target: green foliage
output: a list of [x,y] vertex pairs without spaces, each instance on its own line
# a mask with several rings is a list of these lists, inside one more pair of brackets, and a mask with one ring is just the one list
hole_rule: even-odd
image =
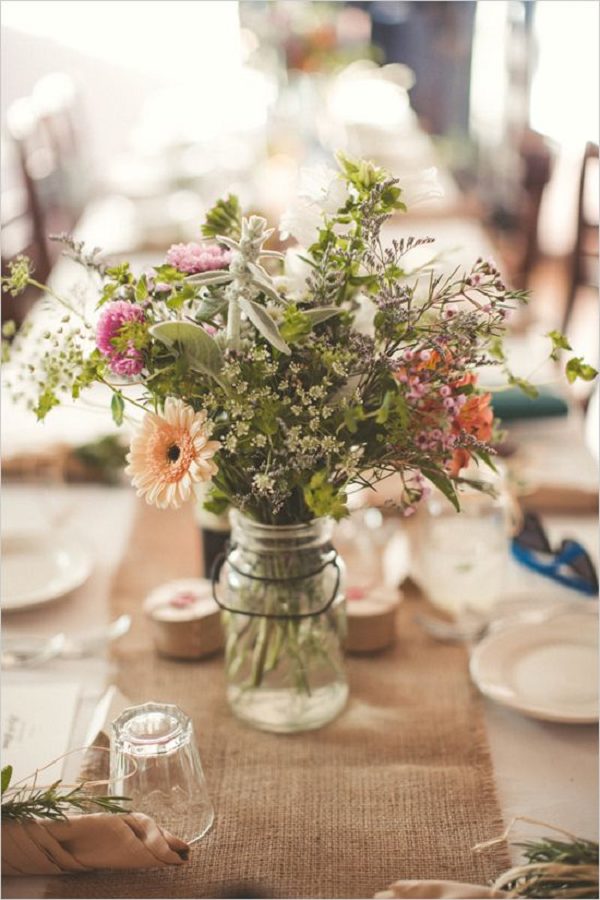
[[509,373],[508,376],[508,381],[509,385],[519,388],[525,395],[532,399],[539,397],[539,392],[537,388],[527,380]]
[[50,410],[61,403],[53,391],[49,389],[44,389],[38,397],[38,401],[33,410],[39,422],[42,421],[50,411]]
[[177,350],[182,353],[186,363],[190,368],[217,378],[222,367],[223,362],[221,350],[215,340],[200,326],[191,322],[174,321],[158,323],[150,328],[150,334],[170,349]]
[[226,513],[230,505],[227,495],[213,483],[208,496],[204,503],[203,507],[206,511],[218,516],[221,516]]
[[254,301],[247,298],[240,297],[238,301],[241,310],[245,313],[256,328],[270,344],[282,353],[289,355],[291,352],[290,348],[281,335],[277,326],[267,311],[259,304]]
[[345,494],[337,489],[328,480],[328,473],[324,471],[319,471],[312,476],[308,485],[304,487],[304,497],[307,505],[315,517],[327,516],[339,520],[348,514]]
[[208,212],[202,228],[202,235],[207,238],[216,238],[221,235],[238,240],[241,233],[241,209],[237,196],[229,194],[226,199],[219,199],[216,203]]
[[[166,263],[155,266],[152,277],[136,277],[126,262],[106,268],[76,242],[69,243],[74,255],[102,279],[99,305],[117,300],[139,305],[145,321],[125,322],[112,342],[115,353],[125,353],[132,347],[143,355],[143,371],[134,380],[145,388],[141,399],[132,400],[122,383],[113,383],[112,412],[116,424],[123,422],[125,403],[131,400],[151,411],[161,410],[168,396],[178,398],[206,417],[208,429],[221,446],[214,458],[219,470],[206,508],[219,514],[230,504],[264,524],[292,524],[323,515],[345,516],[348,486],[366,485],[398,472],[406,485],[401,503],[417,503],[423,488],[418,472],[439,488],[458,509],[457,478],[451,477],[457,449],[492,467],[491,453],[467,415],[460,419],[460,403],[480,390],[470,377],[482,365],[499,364],[508,381],[534,397],[536,388],[509,372],[502,344],[506,312],[525,297],[504,287],[495,265],[480,258],[469,270],[409,276],[404,255],[430,238],[385,239],[385,220],[405,208],[400,181],[373,163],[340,155],[338,180],[327,198],[339,197],[337,210],[327,203],[319,211],[312,245],[303,254],[306,275],[280,269],[282,254],[267,248],[273,231],[261,216],[243,216],[236,196],[218,201],[208,214],[202,233],[234,254],[226,268],[189,275]],[[66,391],[76,398],[93,382],[112,382],[111,363],[94,347],[94,326],[84,309],[75,329],[73,307],[57,298],[69,312],[46,337],[41,363],[26,359],[40,395],[36,411],[42,419]],[[594,378],[595,370],[578,357],[567,364],[567,378]],[[11,283],[32,283],[30,269],[22,262]],[[553,355],[569,347],[562,335],[552,331]]]
[[283,316],[283,321],[279,329],[281,336],[289,345],[293,345],[302,341],[311,333],[312,329],[310,318],[304,312],[299,310],[295,304],[291,304],[285,310]]
[[33,266],[31,261],[28,257],[21,255],[8,263],[8,276],[1,277],[2,291],[9,293],[12,297],[16,297],[23,293],[32,282]]
[[594,380],[599,372],[592,366],[584,362],[582,357],[573,357],[567,362],[565,370],[569,383],[574,383],[578,378],[584,381],[589,382]]
[[121,286],[126,286],[132,284],[135,280],[133,275],[131,272],[129,262],[123,262],[106,269],[106,275],[117,284]]
[[571,350],[572,348],[567,339],[562,333],[556,330],[554,330],[549,332],[546,336],[551,339],[552,345],[552,350],[550,355],[553,360],[558,360],[560,350]]
[[156,282],[176,285],[185,280],[185,274],[169,264],[163,264],[154,267],[155,277]]
[[460,510],[460,504],[453,482],[443,471],[421,466],[420,470],[423,476],[429,480],[432,484],[440,490],[453,505],[458,513]]
[[111,401],[111,411],[113,420],[118,427],[122,425],[124,414],[124,401],[122,393],[119,390],[113,393]]
[[512,869],[499,878],[496,884],[511,896],[534,898],[548,898],[560,897],[597,898],[599,894],[598,868],[599,854],[597,842],[579,838],[568,841],[543,838],[536,841],[530,841],[514,844],[522,849],[526,864]]
[[[130,798],[118,796],[98,796],[87,793],[85,781],[69,791],[60,791],[61,783],[60,779],[48,787],[38,788],[25,786],[10,792],[3,791],[1,809],[1,819],[8,821],[26,822],[38,819],[46,819],[56,821],[66,820],[68,812],[100,812],[116,814],[128,812]],[[6,769],[2,769],[3,782]]]
[[8,787],[9,787],[13,772],[13,768],[11,765],[4,766],[1,771],[1,793],[3,796]]
[[495,337],[488,343],[487,350],[491,357],[501,362],[506,362],[506,357],[504,351],[502,339],[499,337]]

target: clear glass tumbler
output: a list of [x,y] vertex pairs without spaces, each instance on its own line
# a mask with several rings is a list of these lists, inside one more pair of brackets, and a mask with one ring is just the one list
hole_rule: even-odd
[[131,798],[133,810],[147,814],[173,834],[189,843],[199,840],[211,827],[214,816],[196,743],[191,719],[175,705],[150,702],[139,706],[127,708],[112,724],[110,764],[111,793]]
[[496,492],[496,496],[465,486],[459,491],[461,513],[457,512],[439,492],[434,492],[429,499],[420,521],[418,563],[418,578],[433,604],[456,616],[466,611],[489,612],[502,595],[505,585],[509,546],[509,513],[507,499],[501,479],[488,477],[487,482]]

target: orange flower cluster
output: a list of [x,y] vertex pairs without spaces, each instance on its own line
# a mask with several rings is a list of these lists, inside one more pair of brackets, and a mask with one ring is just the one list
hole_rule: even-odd
[[[475,394],[468,396],[466,401],[460,409],[454,419],[452,429],[454,434],[465,432],[482,442],[488,442],[492,439],[494,417],[491,405],[491,393],[479,395]],[[454,477],[458,475],[461,469],[468,465],[471,455],[467,449],[463,448],[454,449],[450,470],[450,474]],[[476,377],[474,373],[469,373],[453,385],[455,388],[476,383]]]

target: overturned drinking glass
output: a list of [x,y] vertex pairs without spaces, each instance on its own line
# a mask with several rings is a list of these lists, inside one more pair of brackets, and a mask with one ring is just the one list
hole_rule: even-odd
[[[191,719],[175,705],[149,702],[139,706],[127,708],[112,724],[110,764],[111,787],[113,794],[129,796],[133,811],[145,813],[170,832],[189,843],[199,840],[211,827],[214,816],[196,743]],[[132,763],[135,770],[132,775]]]

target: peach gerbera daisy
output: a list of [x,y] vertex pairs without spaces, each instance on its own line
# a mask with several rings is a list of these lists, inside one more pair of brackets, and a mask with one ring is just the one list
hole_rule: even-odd
[[145,496],[147,502],[161,508],[177,508],[189,498],[194,483],[208,481],[217,473],[217,467],[212,458],[220,446],[220,442],[209,440],[205,411],[195,412],[193,408],[181,400],[169,397],[165,402],[163,416],[147,412],[138,432],[131,441],[126,472],[130,476],[139,496]]

